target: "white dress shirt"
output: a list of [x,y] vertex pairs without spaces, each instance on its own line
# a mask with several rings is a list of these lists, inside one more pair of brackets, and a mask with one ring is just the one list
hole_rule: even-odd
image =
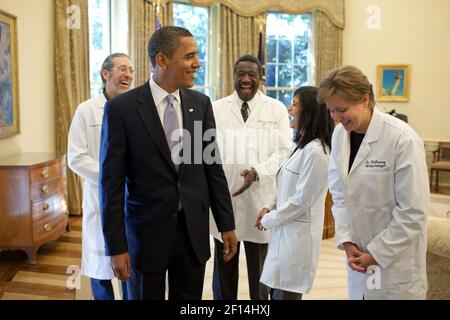
[[[166,96],[170,95],[174,96],[173,103],[177,115],[179,126],[178,128],[183,129],[183,124],[181,106],[180,92],[178,88],[174,93],[168,93],[163,89],[154,81],[151,76],[149,83],[150,88],[157,110],[159,116],[164,129],[164,116],[165,110],[167,106],[167,101]],[[181,130],[180,134],[181,138],[183,134],[182,130]]]

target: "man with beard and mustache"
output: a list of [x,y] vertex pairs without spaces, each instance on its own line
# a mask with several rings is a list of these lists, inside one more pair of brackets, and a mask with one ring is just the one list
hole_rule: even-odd
[[[82,103],[78,106],[70,127],[68,139],[68,164],[71,169],[84,180],[83,193],[82,247],[82,257],[81,274],[90,278],[92,293],[94,300],[114,300],[114,294],[111,280],[115,278],[110,257],[105,255],[105,242],[103,237],[99,204],[98,188],[100,136],[105,103],[116,96],[129,90],[133,79],[134,72],[130,58],[124,53],[114,53],[106,58],[102,65],[101,74],[103,85],[103,92]],[[127,298],[128,293],[125,282],[122,282],[123,299]]]
[[[276,194],[276,184],[275,175],[281,163],[287,156],[292,137],[286,107],[279,101],[267,96],[259,90],[262,74],[262,66],[256,58],[250,55],[246,55],[239,58],[234,64],[234,80],[235,92],[231,95],[213,103],[213,109],[217,124],[219,147],[222,154],[223,166],[232,196],[232,202],[235,215],[236,233],[238,240],[244,242],[248,273],[250,298],[254,300],[266,300],[268,296],[267,289],[259,281],[267,251],[269,237],[269,233],[257,230],[254,226],[260,209],[271,195]],[[213,282],[213,294],[215,300],[237,300],[238,279],[239,245],[237,253],[230,262],[225,263],[221,255],[223,245],[218,236],[216,226],[211,223],[211,233],[215,239],[215,252]]]

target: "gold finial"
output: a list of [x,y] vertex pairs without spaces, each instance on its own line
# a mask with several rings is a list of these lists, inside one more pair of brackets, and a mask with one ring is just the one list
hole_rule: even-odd
[[265,14],[261,14],[256,17],[256,21],[259,27],[259,32],[263,32],[264,30],[264,29],[266,22],[266,16]]
[[156,10],[156,14],[159,15],[161,10],[162,4],[162,0],[157,0],[153,2],[153,6],[154,5]]

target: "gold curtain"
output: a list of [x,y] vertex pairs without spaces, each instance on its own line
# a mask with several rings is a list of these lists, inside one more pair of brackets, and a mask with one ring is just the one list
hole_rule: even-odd
[[[83,101],[87,100],[90,96],[89,89],[90,84],[89,79],[89,57],[88,0],[55,0],[54,13],[55,24],[54,55],[55,66],[56,106],[55,114],[56,122],[56,150],[58,155],[64,155],[67,151],[67,142],[68,132],[72,118],[77,106]],[[70,170],[66,169],[67,174],[68,204],[70,214],[81,214],[82,192],[81,179]],[[71,17],[67,14],[71,11]]]
[[[151,36],[154,32],[156,28],[156,6],[153,2],[146,0],[129,0],[129,52],[136,72],[133,81],[135,86],[143,85],[150,77],[151,64],[148,55],[148,42]],[[171,1],[167,2],[161,2],[160,23],[162,26],[172,24],[173,20],[172,13],[173,6]]]
[[248,0],[244,1],[240,0],[190,0],[189,2],[194,5],[205,6],[215,3],[219,3],[230,8],[234,12],[242,16],[253,17],[272,9],[277,9],[284,13],[295,14],[299,14],[315,10],[319,10],[325,13],[335,25],[344,28],[344,0]]
[[342,65],[342,29],[339,27],[333,24],[329,17],[321,11],[316,11],[315,20],[315,35],[316,77],[316,85],[319,85],[321,81],[329,71]]
[[250,54],[256,57],[258,52],[259,30],[256,17],[246,17],[239,15],[229,8],[225,6],[221,6],[220,11],[220,29],[219,33],[220,61],[220,81],[217,90],[216,98],[224,97],[231,94],[234,90],[233,69],[235,61],[241,56],[246,54]]

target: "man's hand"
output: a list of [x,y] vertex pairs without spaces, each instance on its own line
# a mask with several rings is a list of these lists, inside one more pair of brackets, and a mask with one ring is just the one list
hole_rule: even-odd
[[233,193],[232,192],[232,197],[234,197],[242,193],[250,187],[255,180],[257,173],[255,169],[253,168],[249,169],[251,170],[245,170],[241,171],[240,175],[243,177],[244,177],[244,181],[240,188]]
[[119,280],[124,281],[128,280],[131,274],[131,265],[130,258],[128,252],[123,254],[117,255],[111,257],[111,265],[113,269],[114,273]]
[[378,264],[371,254],[368,252],[364,252],[364,253],[357,257],[349,259],[349,263],[360,266],[362,269],[363,267],[365,271],[372,265],[376,265]]
[[234,231],[228,231],[226,232],[222,232],[221,235],[223,242],[224,249],[223,252],[223,258],[225,262],[227,262],[231,260],[236,253],[237,251],[237,244],[238,242]]
[[358,247],[353,243],[349,242],[345,242],[343,245],[347,256],[347,258],[350,268],[356,271],[364,273],[366,272],[366,268],[364,267],[360,264],[360,260],[354,260],[360,257],[364,254],[366,254],[362,251],[360,251]]
[[267,230],[261,225],[261,221],[265,214],[266,214],[271,211],[269,209],[264,207],[259,213],[256,220],[255,226],[258,230],[263,231]]

